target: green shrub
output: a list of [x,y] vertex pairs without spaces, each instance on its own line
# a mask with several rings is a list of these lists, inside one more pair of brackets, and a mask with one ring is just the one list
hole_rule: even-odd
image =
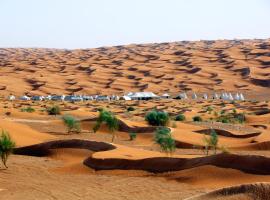
[[210,106],[209,105],[206,109],[206,110],[210,115],[211,113],[213,110],[214,109]]
[[175,121],[185,121],[186,119],[185,115],[181,114],[179,114],[175,117]]
[[240,123],[244,123],[246,120],[245,114],[243,113],[235,113],[234,116],[235,120],[239,122]]
[[101,125],[103,122],[107,125],[109,129],[112,134],[112,143],[114,140],[115,136],[114,132],[119,129],[119,124],[118,120],[114,115],[113,113],[108,111],[104,109],[101,109],[99,112],[99,116],[94,127],[93,126],[93,131],[96,133],[99,129]]
[[175,141],[172,136],[170,130],[171,129],[165,128],[160,128],[155,132],[155,136],[154,139],[156,143],[160,145],[162,151],[166,152],[167,153],[172,154],[175,150]]
[[21,112],[26,112],[30,113],[35,112],[35,109],[29,106],[30,107],[22,108],[21,107]]
[[169,122],[169,117],[168,113],[163,111],[158,111],[155,110],[151,111],[146,114],[145,119],[150,125],[157,126],[166,126]]
[[203,140],[205,144],[206,155],[208,155],[209,148],[212,148],[214,152],[214,154],[216,154],[216,150],[218,146],[218,136],[215,130],[213,129],[212,128],[210,136],[208,137],[205,136],[203,139]]
[[54,105],[56,106],[53,106],[47,109],[48,114],[51,115],[59,115],[61,111],[60,112],[60,107],[58,105]]
[[7,165],[7,161],[9,156],[12,152],[15,147],[15,143],[10,137],[9,133],[6,131],[2,130],[2,133],[0,137],[0,154],[2,162],[6,168],[8,168]]
[[221,110],[220,114],[222,115],[225,114],[226,111],[225,110]]
[[222,115],[218,117],[216,121],[218,122],[227,123],[244,123],[246,119],[245,114],[243,113],[229,113]]
[[194,122],[202,122],[203,121],[201,117],[199,116],[194,116],[193,119]]
[[128,112],[136,110],[135,109],[135,108],[130,106],[130,107],[127,108],[127,110]]
[[81,131],[80,122],[72,116],[70,115],[65,115],[64,117],[63,115],[63,119],[62,117],[64,123],[67,127],[68,131],[68,133],[74,132],[76,133],[80,133]]
[[135,140],[137,136],[137,134],[133,132],[131,132],[129,133],[130,141],[131,141]]

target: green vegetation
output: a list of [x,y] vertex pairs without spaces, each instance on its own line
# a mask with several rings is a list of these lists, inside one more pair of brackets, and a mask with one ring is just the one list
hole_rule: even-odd
[[243,113],[238,113],[235,112],[231,113],[223,114],[218,117],[217,117],[216,121],[218,122],[227,123],[244,123],[246,119],[245,114]]
[[114,141],[115,135],[115,131],[117,131],[119,127],[119,123],[118,120],[113,113],[108,111],[104,109],[101,109],[99,112],[99,116],[95,125],[93,128],[93,131],[96,133],[99,129],[101,125],[103,122],[107,125],[109,129],[112,134],[112,142]]
[[26,112],[30,113],[35,112],[35,109],[29,106],[25,108],[21,108],[21,112]]
[[210,115],[211,113],[213,110],[214,109],[210,106],[209,105],[206,109],[206,110]]
[[63,115],[63,119],[62,117],[64,123],[67,127],[68,131],[68,133],[74,132],[75,133],[80,133],[81,131],[80,121],[79,121],[72,116],[70,115],[65,115],[64,117]]
[[185,115],[181,114],[179,114],[175,117],[175,121],[185,121],[186,119]]
[[209,149],[213,149],[215,155],[216,153],[216,152],[218,145],[218,136],[215,130],[213,128],[211,131],[210,137],[206,137],[206,135],[203,139],[204,143],[205,143],[205,147],[206,155],[208,155]]
[[175,141],[172,136],[170,130],[170,129],[164,127],[159,129],[155,132],[155,136],[154,139],[156,143],[160,145],[162,151],[167,152],[165,153],[172,154],[175,150]]
[[137,136],[137,134],[133,132],[131,132],[129,133],[130,141],[131,141],[135,140]]
[[127,110],[128,112],[136,110],[135,109],[135,108],[131,106],[127,108]]
[[201,117],[199,116],[195,116],[192,118],[194,122],[202,122],[203,121]]
[[61,112],[60,107],[57,105],[55,105],[47,109],[48,114],[51,115],[59,115]]
[[150,125],[157,126],[167,126],[169,122],[169,116],[167,112],[154,110],[149,112],[148,112],[145,117],[145,119]]
[[8,168],[7,165],[7,161],[9,156],[12,152],[15,147],[15,143],[11,138],[8,132],[3,130],[2,131],[2,135],[0,137],[0,154],[3,165],[7,168]]

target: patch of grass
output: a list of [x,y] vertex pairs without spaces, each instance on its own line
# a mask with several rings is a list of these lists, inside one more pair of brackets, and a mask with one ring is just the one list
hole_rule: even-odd
[[137,134],[133,132],[131,132],[129,133],[130,141],[131,141],[135,140],[137,136]]
[[25,108],[21,108],[21,112],[26,112],[30,113],[35,112],[35,109],[29,106]]
[[63,119],[62,117],[64,123],[67,127],[68,131],[68,133],[74,132],[75,133],[80,133],[81,131],[80,121],[79,121],[72,116],[70,115],[65,115],[64,117],[63,115]]
[[217,117],[216,121],[218,122],[227,123],[241,123],[241,124],[245,122],[246,120],[245,114],[243,113],[236,113],[232,112],[234,113],[229,113],[221,115],[222,116]]
[[210,115],[211,113],[213,110],[214,109],[210,106],[209,105],[206,109],[206,110]]

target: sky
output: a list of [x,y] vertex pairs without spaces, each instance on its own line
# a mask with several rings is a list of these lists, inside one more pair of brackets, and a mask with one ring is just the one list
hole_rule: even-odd
[[138,43],[148,43],[167,42],[187,40],[241,39],[266,38],[270,38],[270,0],[0,0],[0,47],[33,47],[56,48],[66,48],[70,49],[79,48],[90,48]]

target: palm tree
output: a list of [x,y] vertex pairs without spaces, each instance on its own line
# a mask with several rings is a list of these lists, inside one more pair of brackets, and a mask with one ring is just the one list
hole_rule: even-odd
[[94,127],[93,126],[93,131],[96,133],[99,129],[102,123],[104,122],[108,127],[112,135],[112,142],[114,141],[115,135],[115,131],[117,131],[119,127],[118,119],[117,119],[113,113],[108,111],[104,109],[103,109],[99,111],[99,116]]
[[8,132],[7,132],[3,130],[2,129],[2,134],[0,138],[0,154],[2,162],[6,168],[8,168],[6,163],[7,163],[8,158],[9,156],[12,152],[15,147],[15,143],[11,138]]

